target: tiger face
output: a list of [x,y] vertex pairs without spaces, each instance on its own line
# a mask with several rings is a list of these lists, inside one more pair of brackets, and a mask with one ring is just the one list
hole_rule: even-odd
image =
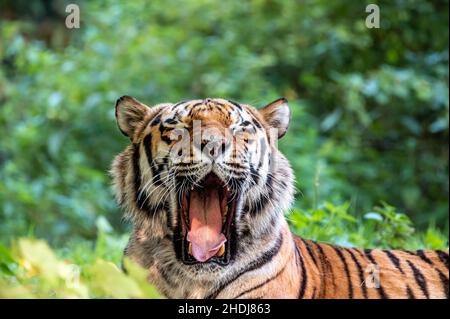
[[286,99],[279,99],[258,110],[251,106],[223,99],[211,99],[184,101],[174,104],[168,103],[149,107],[130,97],[124,96],[116,102],[116,117],[119,128],[123,134],[129,137],[132,143],[114,162],[112,171],[115,181],[118,200],[137,229],[141,229],[147,237],[169,239],[170,243],[159,247],[167,264],[175,263],[185,272],[201,273],[208,272],[219,272],[247,255],[259,245],[266,245],[272,233],[276,233],[284,212],[292,202],[292,173],[286,158],[276,149],[277,139],[285,135],[290,119],[290,111]]

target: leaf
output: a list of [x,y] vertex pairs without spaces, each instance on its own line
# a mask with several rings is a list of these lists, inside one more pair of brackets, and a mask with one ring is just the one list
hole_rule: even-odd
[[379,213],[375,212],[368,212],[370,213],[366,213],[364,216],[365,219],[380,221],[383,221],[383,218]]
[[5,281],[0,278],[0,299],[6,299],[4,298],[13,299],[28,299],[33,298],[33,295],[31,291],[25,287],[21,285],[15,284],[17,285],[11,285],[9,284]]
[[88,271],[90,275],[90,285],[102,295],[114,298],[139,298],[143,297],[143,293],[137,283],[132,279],[128,277],[112,263],[101,260],[97,260],[96,262]]
[[449,128],[449,123],[448,118],[438,118],[437,120],[432,123],[429,127],[429,131],[432,133],[438,133],[445,130]]
[[111,233],[113,229],[111,225],[108,221],[104,216],[99,216],[96,221],[96,226],[99,231],[105,233]]
[[49,280],[55,280],[59,275],[59,262],[53,252],[49,247],[45,241],[41,240],[36,240],[23,238],[18,240],[18,245],[20,254],[23,259],[22,264],[29,270],[34,270],[40,274],[44,277]]
[[16,273],[18,266],[16,261],[13,257],[11,251],[6,247],[1,244],[0,245],[0,274],[2,274],[10,276],[14,276]]
[[325,132],[330,130],[331,129],[337,124],[340,119],[342,115],[342,110],[338,108],[339,109],[337,109],[325,117],[325,119],[321,122],[320,126],[321,130]]
[[143,298],[159,299],[163,298],[159,293],[156,288],[156,287],[148,283],[148,271],[143,268],[133,261],[127,257],[124,260],[124,266],[128,274],[132,278],[137,282],[143,293]]

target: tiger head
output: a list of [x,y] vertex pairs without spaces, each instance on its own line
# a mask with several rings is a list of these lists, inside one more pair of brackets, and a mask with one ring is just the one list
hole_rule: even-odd
[[290,122],[290,112],[286,98],[279,99],[260,109],[223,99],[210,99],[183,101],[175,104],[167,103],[149,107],[131,97],[123,96],[116,102],[116,118],[120,131],[130,139],[131,143],[126,150],[117,156],[112,167],[117,199],[136,229],[142,229],[147,237],[170,239],[170,244],[165,246],[164,258],[174,257],[180,265],[197,270],[220,270],[247,254],[258,245],[266,245],[265,239],[270,239],[271,234],[279,228],[284,220],[283,214],[290,206],[293,195],[293,178],[291,169],[286,159],[277,149],[277,140],[285,134]]

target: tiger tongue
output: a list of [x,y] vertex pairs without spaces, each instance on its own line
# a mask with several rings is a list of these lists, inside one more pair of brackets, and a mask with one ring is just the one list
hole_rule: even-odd
[[192,191],[190,195],[189,215],[190,223],[190,229],[187,235],[187,239],[192,245],[192,254],[195,259],[200,262],[205,262],[216,254],[224,243],[226,242],[226,238],[222,232],[222,221],[221,206],[218,189],[214,188],[210,188],[202,191]]

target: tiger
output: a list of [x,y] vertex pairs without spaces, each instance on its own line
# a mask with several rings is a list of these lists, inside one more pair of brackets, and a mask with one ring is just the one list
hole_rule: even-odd
[[166,298],[227,299],[396,299],[449,298],[449,261],[448,250],[389,250],[343,247],[301,238],[292,233],[285,215],[289,210],[295,196],[293,171],[287,159],[277,148],[278,140],[286,134],[291,120],[291,112],[286,98],[280,98],[260,108],[221,98],[210,98],[158,104],[150,107],[130,96],[121,96],[115,104],[115,116],[119,130],[130,139],[129,145],[112,161],[111,172],[116,200],[133,228],[123,255],[143,267],[148,275],[147,279]]

